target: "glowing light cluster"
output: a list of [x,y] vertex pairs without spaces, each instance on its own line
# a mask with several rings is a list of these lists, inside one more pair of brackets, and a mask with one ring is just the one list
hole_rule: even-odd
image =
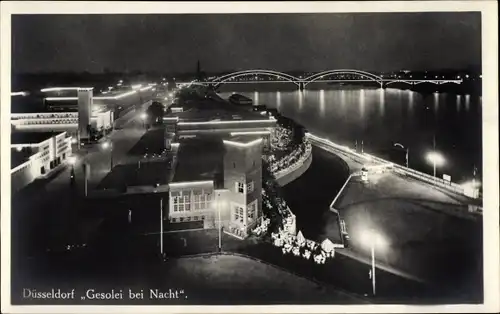
[[177,121],[180,119],[177,117],[163,117],[163,120],[166,121]]
[[60,91],[71,90],[88,89],[93,89],[93,87],[49,87],[51,88],[46,88],[39,90],[42,92],[51,92]]
[[257,123],[275,122],[278,120],[274,119],[267,119],[265,120],[242,120],[222,121],[213,121],[193,122],[179,122],[179,125],[215,125],[236,124]]
[[11,96],[26,96],[30,94],[27,92],[11,92]]
[[242,131],[240,132],[230,132],[231,136],[246,135],[266,135],[270,134],[270,131]]
[[430,162],[436,164],[436,165],[440,165],[444,164],[445,160],[443,156],[440,154],[436,152],[430,152],[429,154],[428,152],[427,158]]
[[45,100],[50,101],[63,101],[78,100],[78,97],[46,97]]
[[153,86],[147,86],[145,87],[140,89],[140,91],[146,91],[153,88],[151,87]]
[[69,164],[71,165],[75,165],[77,160],[75,156],[70,156],[69,158],[68,156],[68,160],[67,158]]
[[169,186],[170,187],[182,188],[189,187],[194,187],[202,185],[213,184],[213,181],[191,181],[187,182],[170,183]]
[[254,145],[262,142],[262,139],[258,139],[256,140],[255,140],[245,143],[233,141],[225,140],[222,142],[225,144],[231,145],[239,147],[250,147]]

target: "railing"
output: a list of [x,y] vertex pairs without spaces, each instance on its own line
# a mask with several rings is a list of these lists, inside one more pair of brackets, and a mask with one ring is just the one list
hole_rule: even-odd
[[312,146],[308,141],[307,143],[305,143],[306,147],[304,153],[299,159],[289,166],[284,169],[281,170],[274,173],[275,178],[278,179],[300,168],[307,160],[310,156],[312,152]]
[[448,190],[455,193],[469,197],[466,193],[464,187],[458,184],[417,171],[413,169],[409,168],[387,161],[383,159],[366,153],[360,154],[350,149],[349,147],[336,144],[329,140],[321,138],[310,133],[306,133],[306,137],[323,144],[332,147],[341,151],[342,152],[369,162],[375,162],[391,166],[395,171],[397,173],[413,177],[417,179]]

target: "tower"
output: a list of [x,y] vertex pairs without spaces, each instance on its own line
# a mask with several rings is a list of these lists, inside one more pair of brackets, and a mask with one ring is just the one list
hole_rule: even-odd
[[256,225],[260,216],[262,216],[262,157],[263,141],[261,137],[259,139],[235,141],[224,141],[225,151],[223,165],[224,163],[224,188],[228,191],[227,196],[229,210],[227,212],[228,217],[224,217],[226,224],[225,229],[229,232],[240,237],[246,237],[251,229]]
[[93,93],[92,88],[79,88],[78,91],[78,129],[79,139],[89,139],[90,135],[91,123],[91,115],[93,103]]

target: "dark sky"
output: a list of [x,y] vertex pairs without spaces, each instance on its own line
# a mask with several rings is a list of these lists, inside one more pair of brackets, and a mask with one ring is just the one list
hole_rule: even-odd
[[426,70],[445,68],[461,68],[481,65],[480,13],[384,13],[349,14],[299,14],[159,15],[29,15],[12,17],[12,68],[16,72],[63,71],[81,71],[100,72],[107,68],[113,71],[136,70],[166,72],[194,71],[198,58],[206,72],[236,69],[266,68],[284,71],[297,70],[315,71],[338,68],[351,68],[376,71],[386,71],[399,69]]

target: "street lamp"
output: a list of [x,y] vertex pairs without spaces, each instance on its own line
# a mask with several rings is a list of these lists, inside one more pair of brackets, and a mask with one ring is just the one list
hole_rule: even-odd
[[75,156],[71,156],[69,157],[68,158],[68,162],[71,166],[72,167],[71,170],[71,176],[75,175],[74,174],[74,169],[76,162],[76,158]]
[[370,275],[372,282],[372,288],[373,296],[377,295],[376,294],[376,280],[375,248],[382,249],[387,245],[384,240],[380,235],[375,232],[371,230],[367,230],[362,233],[360,238],[364,246],[370,247],[371,253],[371,268]]
[[445,161],[443,156],[440,154],[434,151],[433,151],[427,154],[427,160],[433,164],[433,176],[436,177],[436,166],[440,166],[445,163],[443,162]]
[[102,148],[105,150],[110,149],[110,172],[112,171],[113,165],[113,143],[111,141],[107,141],[102,143]]
[[143,122],[143,127],[145,127],[145,122],[147,118],[147,114],[146,113],[142,113],[140,116],[140,117]]
[[74,165],[76,164],[76,158],[75,156],[72,156],[68,157],[68,162],[74,169]]
[[222,235],[222,225],[221,216],[220,192],[217,192],[217,198],[213,201],[215,201],[212,206],[214,206],[218,213],[218,234],[219,232],[218,241],[218,252],[221,252],[222,250],[222,243],[221,239]]
[[394,145],[395,147],[399,147],[403,149],[405,149],[406,153],[405,160],[406,167],[408,168],[409,164],[409,148],[405,148],[402,144],[398,143],[395,143]]

